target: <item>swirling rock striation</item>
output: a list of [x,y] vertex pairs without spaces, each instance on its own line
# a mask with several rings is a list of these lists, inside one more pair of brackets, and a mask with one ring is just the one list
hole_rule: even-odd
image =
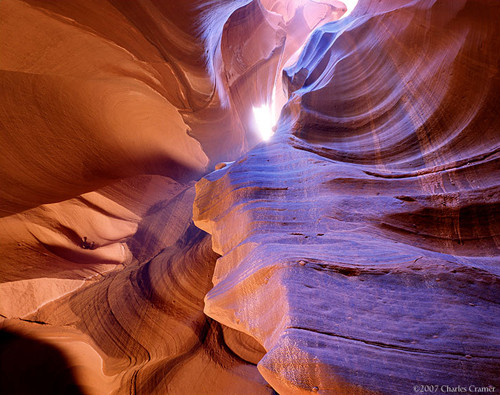
[[[286,8],[291,20],[257,1],[86,1],[7,0],[0,2],[0,148],[0,326],[5,330],[0,350],[0,391],[20,390],[53,393],[66,390],[91,394],[116,393],[163,394],[274,393],[255,367],[266,351],[252,338],[208,318],[203,312],[203,298],[210,287],[215,258],[208,235],[191,226],[194,192],[191,182],[221,159],[236,159],[259,139],[249,118],[252,106],[270,100],[279,72],[317,24],[337,18],[343,12],[333,0],[326,6],[308,0],[296,13],[290,2],[274,2]],[[53,370],[31,354],[38,351],[58,363]],[[26,344],[25,362],[9,358]],[[69,379],[58,385],[49,382],[60,374]],[[316,17],[310,10],[322,9]]]
[[263,376],[280,394],[412,393],[414,385],[430,383],[453,386],[499,386],[499,353],[500,173],[500,115],[499,30],[500,6],[494,1],[362,1],[348,18],[316,29],[296,64],[283,73],[290,98],[281,115],[277,133],[270,143],[259,145],[240,160],[205,177],[197,186],[194,223],[211,234],[215,251],[220,254],[214,273],[214,288],[206,295],[205,313],[220,322],[255,338],[268,351],[258,366]]
[[[362,1],[348,19],[322,26],[346,11],[337,1],[246,0],[217,2],[89,0],[58,1],[4,0],[0,4],[0,148],[0,327],[8,331],[0,348],[0,392],[20,385],[14,372],[36,372],[41,381],[51,381],[35,357],[16,365],[11,357],[25,346],[58,362],[52,371],[67,376],[51,393],[63,388],[85,394],[301,394],[412,393],[415,384],[500,386],[498,265],[500,261],[499,175],[500,7],[494,0],[418,0]],[[286,103],[274,139],[239,157],[258,141],[251,107]],[[238,160],[232,164],[223,164],[196,185],[195,223],[212,237],[192,225],[195,180],[220,160]]]
[[[131,256],[128,262],[87,278],[83,276],[87,267],[77,270],[73,261],[73,272],[87,280],[73,289],[61,293],[44,303],[26,293],[16,295],[34,311],[14,305],[7,305],[11,310],[2,312],[9,316],[1,321],[1,328],[25,339],[32,339],[57,348],[67,360],[65,369],[74,376],[75,390],[97,395],[105,393],[122,394],[212,394],[220,392],[248,394],[272,394],[272,390],[256,369],[256,364],[265,353],[257,343],[243,334],[237,334],[203,314],[203,298],[210,288],[213,269],[217,255],[212,251],[210,237],[190,223],[194,193],[193,186],[185,187],[168,198],[157,201],[143,214],[137,230],[127,241]],[[28,348],[22,370],[27,372],[47,369],[36,365],[37,358]],[[17,375],[3,376],[7,370],[0,369],[1,389],[19,387]],[[36,274],[40,288],[47,290],[53,279],[41,280]],[[7,358],[9,348],[0,347],[0,361]],[[50,358],[49,351],[41,350],[39,358]],[[31,391],[44,390],[43,381],[38,387],[35,382]],[[99,260],[94,254],[98,249],[87,252],[93,258]],[[60,281],[69,281],[59,272]],[[119,201],[119,194],[115,193],[114,198]],[[54,383],[51,388],[59,388]]]

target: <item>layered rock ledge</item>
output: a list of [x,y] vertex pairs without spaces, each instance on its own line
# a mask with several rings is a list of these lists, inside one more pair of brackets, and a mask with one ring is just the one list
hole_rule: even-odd
[[[500,300],[499,277],[500,251],[500,7],[496,0],[361,0],[349,17],[336,21],[347,9],[337,0],[140,1],[104,0],[4,0],[0,1],[0,377],[0,393],[184,395],[247,394],[411,394],[421,385],[489,389],[500,387]],[[260,144],[252,109],[264,105],[282,109],[273,138]]]

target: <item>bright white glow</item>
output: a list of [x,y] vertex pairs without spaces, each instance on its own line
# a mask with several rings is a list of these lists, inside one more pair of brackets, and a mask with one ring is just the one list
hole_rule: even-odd
[[341,17],[343,18],[347,17],[353,10],[357,4],[358,2],[358,0],[340,0],[346,5],[347,9],[347,12]]
[[263,105],[259,107],[253,107],[253,112],[256,125],[259,133],[262,139],[266,141],[269,140],[274,133],[274,127],[276,123],[274,113],[270,105]]
[[[271,104],[264,104],[258,107],[253,106],[253,111],[256,128],[262,140],[266,141],[270,139],[274,133],[282,106],[284,106],[288,99],[283,92],[282,85],[278,78],[276,79],[271,98]],[[323,4],[330,4],[336,7],[341,7],[341,2],[346,6],[347,12],[341,17],[343,18],[349,15],[357,5],[358,0],[284,0],[280,1],[272,0],[261,0],[262,4],[271,11],[271,8],[275,12],[281,13],[284,18],[288,21],[295,13],[297,7],[307,5],[309,2]],[[305,40],[300,48],[288,59],[284,65],[281,63],[280,70],[296,62],[306,45],[308,40]],[[323,14],[319,14],[315,19],[313,14],[312,20],[317,20],[316,27],[323,23],[328,22],[328,18],[331,18],[333,14],[328,17]],[[289,8],[284,8],[280,10],[274,10],[276,4],[280,5],[287,4],[287,7],[291,6],[293,9],[292,13]],[[310,26],[309,30],[313,29]]]

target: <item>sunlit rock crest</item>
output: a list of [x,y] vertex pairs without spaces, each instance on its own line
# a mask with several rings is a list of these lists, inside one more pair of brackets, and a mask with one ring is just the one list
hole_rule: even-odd
[[[96,1],[3,0],[0,4],[0,322],[0,392],[115,394],[300,394],[413,393],[414,384],[499,386],[498,291],[499,235],[499,32],[500,8],[495,1],[362,1],[348,18],[332,24],[346,9],[338,1]],[[258,140],[252,107],[274,104],[276,113],[286,103],[272,141],[254,147]],[[220,161],[216,171],[192,185]]]
[[316,29],[296,64],[284,72],[290,99],[283,110],[277,133],[269,143],[259,145],[236,163],[210,174],[197,184],[195,223],[212,235],[214,250],[223,256],[216,263],[213,288],[206,297],[205,313],[214,319],[255,338],[268,351],[257,367],[267,381],[280,393],[412,393],[415,384],[432,383],[499,387],[499,305],[500,226],[499,196],[500,124],[499,30],[500,6],[494,2],[459,1],[364,2],[347,19]]

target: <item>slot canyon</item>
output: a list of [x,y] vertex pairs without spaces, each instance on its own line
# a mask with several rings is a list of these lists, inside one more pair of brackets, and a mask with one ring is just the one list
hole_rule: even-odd
[[157,395],[338,395],[442,393],[500,393],[500,0],[491,0],[4,0],[0,4],[0,394]]

